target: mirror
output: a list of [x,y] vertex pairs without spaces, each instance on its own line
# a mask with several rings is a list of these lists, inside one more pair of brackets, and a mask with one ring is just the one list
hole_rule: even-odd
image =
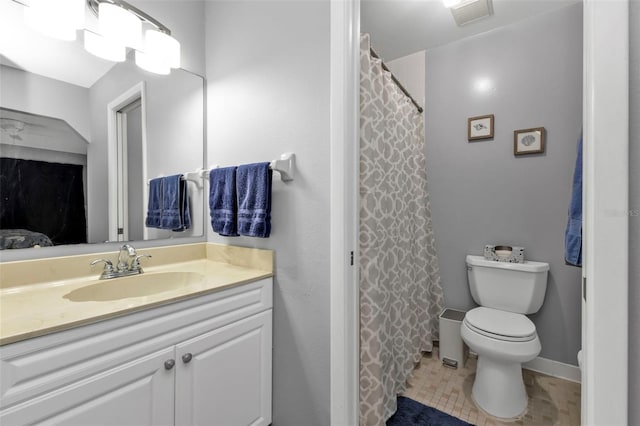
[[[77,41],[69,42],[56,40],[39,34],[23,24],[21,4],[9,1],[0,4],[0,43],[0,163],[2,201],[0,223],[0,242],[4,241],[4,248],[146,240],[202,236],[204,231],[204,181],[196,171],[204,167],[204,78],[182,69],[175,69],[168,75],[157,75],[142,70],[134,64],[132,51],[125,62],[115,63],[92,56],[84,50],[81,31]],[[191,221],[190,228],[178,231],[145,227],[150,179],[176,174],[185,175]]]

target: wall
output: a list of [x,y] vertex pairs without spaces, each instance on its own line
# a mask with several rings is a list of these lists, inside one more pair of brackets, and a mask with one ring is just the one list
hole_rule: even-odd
[[12,109],[61,119],[65,121],[83,137],[90,142],[89,95],[89,90],[85,88],[6,66],[0,64],[0,106]]
[[630,171],[629,180],[630,185],[629,202],[630,215],[629,220],[629,343],[629,406],[628,425],[640,424],[640,407],[637,402],[640,401],[640,369],[637,362],[640,357],[640,313],[638,309],[640,302],[640,263],[636,260],[640,259],[640,121],[636,119],[640,116],[640,29],[637,24],[640,20],[640,2],[630,1],[630,73],[630,134],[629,145],[630,149],[629,162]]
[[426,61],[425,51],[421,51],[390,61],[385,61],[386,65],[419,105],[424,107],[425,101],[425,73]]
[[[564,233],[571,190],[577,140],[581,131],[582,101],[582,5],[578,4],[430,50],[426,53],[426,149],[434,229],[447,305],[454,308],[468,309],[474,306],[468,287],[464,260],[466,254],[481,254],[485,244],[500,243],[524,246],[527,259],[548,262],[550,266],[547,292],[542,310],[532,316],[542,343],[541,357],[577,366],[576,355],[581,346],[580,285],[581,269],[564,265]],[[513,156],[513,130],[542,126],[546,128],[546,153],[519,157]],[[495,137],[491,140],[467,142],[467,117],[495,114]]]
[[208,241],[271,249],[276,251],[274,298],[273,425],[330,425],[329,376],[329,330],[330,322],[329,289],[329,212],[330,202],[329,179],[329,82],[330,6],[328,1],[236,1],[206,3],[206,34],[208,98],[208,156],[210,164],[231,165],[271,160],[286,152],[295,152],[297,163],[295,180],[286,184],[273,174],[272,235],[267,239],[241,237],[224,238],[212,233],[210,225]]

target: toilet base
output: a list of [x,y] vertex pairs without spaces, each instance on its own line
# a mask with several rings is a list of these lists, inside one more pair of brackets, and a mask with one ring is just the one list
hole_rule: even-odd
[[478,406],[491,415],[502,418],[515,418],[525,413],[528,404],[528,400],[522,376],[522,368],[520,363],[505,363],[504,359],[497,362],[488,357],[478,356],[476,374],[472,390],[472,396]]

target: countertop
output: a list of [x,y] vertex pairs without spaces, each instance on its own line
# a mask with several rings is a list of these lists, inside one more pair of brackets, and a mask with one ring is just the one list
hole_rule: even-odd
[[201,274],[204,278],[196,282],[148,295],[101,301],[73,301],[72,292],[94,285],[108,285],[127,278],[118,278],[107,280],[98,280],[103,266],[87,267],[90,260],[104,257],[114,261],[118,253],[107,253],[2,263],[0,267],[0,346],[31,338],[178,301],[273,276],[273,251],[203,243],[138,250],[139,254],[151,254],[154,258],[142,260],[145,278],[168,272]]

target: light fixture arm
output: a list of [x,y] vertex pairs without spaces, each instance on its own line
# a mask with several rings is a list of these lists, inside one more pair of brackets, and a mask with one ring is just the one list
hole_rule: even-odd
[[99,3],[109,3],[121,7],[135,15],[144,22],[146,22],[152,25],[162,32],[168,35],[171,35],[171,30],[167,27],[143,11],[139,9],[125,1],[121,0],[86,0],[89,7],[92,12],[98,17],[98,11]]

